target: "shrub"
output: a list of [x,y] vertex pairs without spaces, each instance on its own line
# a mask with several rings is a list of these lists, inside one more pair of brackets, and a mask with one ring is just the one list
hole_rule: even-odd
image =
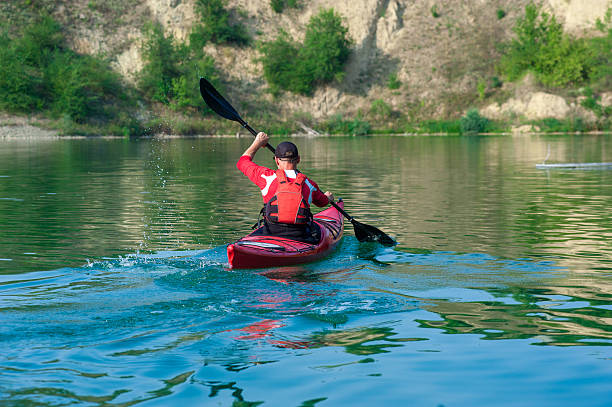
[[575,39],[564,33],[562,25],[556,21],[555,17],[543,12],[535,4],[528,4],[525,9],[525,16],[518,19],[514,29],[516,36],[506,47],[506,52],[502,57],[500,63],[500,70],[511,80],[515,80],[528,71],[532,71],[540,82],[548,86],[565,86],[571,83],[579,83],[587,79],[594,63],[594,56],[592,51],[587,45],[586,41],[581,39]]
[[278,37],[272,41],[260,44],[264,76],[273,91],[285,90],[306,95],[311,94],[316,85],[343,79],[343,68],[349,56],[351,42],[348,36],[348,29],[343,26],[341,17],[331,9],[321,11],[311,18],[306,28],[304,43],[300,44],[296,42],[285,32],[281,31]]
[[437,9],[437,5],[434,4],[430,9],[433,18],[439,18],[441,16]]
[[370,123],[363,120],[358,116],[351,120],[346,120],[339,114],[333,116],[328,122],[324,123],[324,127],[329,133],[336,134],[361,135],[369,134],[371,127]]
[[215,83],[218,78],[218,73],[214,65],[214,60],[198,49],[189,48],[182,44],[176,44],[172,36],[165,37],[162,26],[158,24],[148,24],[145,29],[145,39],[142,46],[143,59],[145,63],[141,72],[139,87],[150,100],[170,105],[175,108],[193,107],[204,108],[199,93],[197,82],[199,77],[203,76]]
[[375,116],[382,119],[385,119],[390,117],[392,113],[392,109],[391,106],[381,99],[376,99],[371,103],[370,112]]
[[198,48],[202,48],[206,43],[211,42],[217,44],[224,44],[247,45],[251,42],[251,38],[243,24],[238,23],[230,24],[230,13],[225,7],[225,0],[197,0],[195,6],[196,12],[200,15],[201,23],[194,26],[192,33],[190,35],[190,46]]
[[343,67],[350,54],[350,48],[351,42],[348,37],[348,29],[343,25],[341,16],[332,9],[322,10],[316,15],[311,18],[306,28],[304,43],[300,50],[300,57],[304,71],[312,73],[314,81],[323,83],[331,81],[335,79],[340,79],[343,75]]
[[96,116],[108,117],[113,115],[110,104],[105,103],[107,98],[121,97],[122,91],[118,77],[106,64],[95,58],[88,56],[79,56],[68,53],[57,54],[47,69],[52,100],[51,110],[58,116],[63,114],[68,116],[77,123],[85,123],[89,117]]
[[605,35],[592,38],[590,41],[590,46],[595,56],[595,60],[592,75],[593,83],[602,89],[610,89],[612,86],[612,8],[607,10],[607,12],[603,20],[598,20],[596,25],[599,31]]
[[472,135],[480,133],[485,131],[489,125],[489,120],[486,118],[480,115],[477,109],[469,109],[466,114],[460,119],[460,123],[461,133],[467,135]]
[[486,93],[486,81],[482,79],[480,79],[477,84],[478,99],[482,101],[483,100],[485,99]]
[[285,5],[285,1],[283,0],[271,0],[270,3],[271,8],[277,13],[282,13],[282,12],[284,9]]
[[497,9],[496,13],[498,20],[499,20],[503,19],[506,15],[506,12],[502,9]]
[[279,13],[279,14],[283,12],[286,7],[292,8],[296,8],[299,7],[299,1],[297,0],[270,0],[270,5],[274,12]]
[[166,37],[162,27],[159,23],[155,24],[151,23],[146,25],[144,29],[144,40],[141,48],[144,65],[140,77],[139,85],[141,89],[151,100],[161,102],[167,104],[172,96],[173,84],[173,80],[179,77],[180,71],[178,67],[180,52],[176,46],[172,37]]
[[110,67],[108,62],[96,57],[77,54],[67,47],[59,24],[49,16],[43,15],[30,25],[24,28],[21,34],[12,39],[6,34],[0,35],[0,106],[6,110],[30,113],[37,110],[50,112],[54,117],[63,117],[69,122],[85,123],[91,116],[97,119],[116,120],[126,97],[125,92],[118,76]]
[[263,67],[263,73],[273,92],[277,92],[284,89],[296,93],[308,94],[311,90],[311,84],[312,78],[308,75],[300,75],[298,70],[299,64],[299,51],[298,44],[293,41],[285,31],[281,31],[275,40],[261,44],[260,50],[264,56],[262,59]]
[[436,133],[461,133],[461,125],[459,120],[428,120],[420,123],[418,127],[418,132],[423,133],[435,134]]
[[401,82],[397,77],[397,73],[393,73],[391,74],[390,74],[387,80],[387,85],[388,89],[395,90],[400,88],[402,83]]

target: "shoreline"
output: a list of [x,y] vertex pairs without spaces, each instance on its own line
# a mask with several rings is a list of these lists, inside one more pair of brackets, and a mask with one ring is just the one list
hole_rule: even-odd
[[[0,114],[0,140],[31,140],[92,139],[125,139],[125,136],[95,134],[97,135],[62,135],[60,131],[45,128],[45,120],[40,120],[35,118]],[[314,135],[306,132],[285,135],[285,137],[301,137],[306,138],[329,137],[363,137],[374,136],[407,137],[441,137],[462,136],[461,133],[387,133],[375,133],[357,136],[348,134],[322,134]],[[552,132],[517,129],[517,131],[491,132],[478,133],[477,136],[514,136],[543,135],[601,135],[612,134],[612,130],[608,131],[596,130],[584,132]],[[180,139],[213,138],[251,138],[250,133],[242,133],[238,132],[233,134],[175,134],[159,133],[148,136],[139,137],[134,139]]]

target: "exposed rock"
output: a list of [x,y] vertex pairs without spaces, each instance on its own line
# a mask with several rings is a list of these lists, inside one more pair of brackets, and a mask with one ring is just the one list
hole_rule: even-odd
[[[298,41],[303,40],[306,26],[310,18],[322,9],[332,8],[341,15],[354,43],[353,51],[345,70],[345,78],[341,84],[334,83],[316,90],[313,97],[286,93],[279,109],[283,115],[298,111],[310,112],[314,118],[322,118],[338,113],[351,116],[367,110],[373,100],[382,98],[396,110],[416,118],[458,115],[465,106],[460,106],[462,100],[473,100],[478,82],[494,75],[492,61],[499,57],[498,44],[511,38],[516,19],[524,14],[524,7],[534,0],[517,0],[510,2],[499,0],[430,0],[424,1],[402,0],[313,0],[301,2],[301,8],[287,8],[280,15],[271,9],[270,0],[227,0],[232,17],[245,24],[255,41],[269,41],[276,37],[282,28]],[[179,42],[185,42],[199,17],[195,11],[196,0],[135,0],[112,14],[101,7],[92,7],[90,1],[62,0],[54,13],[66,28],[71,46],[81,53],[102,53],[114,60],[113,66],[132,83],[143,66],[139,50],[142,26],[149,20],[156,20]],[[260,55],[256,47],[236,47],[208,44],[205,51],[210,55],[228,83],[227,95],[237,101],[251,94],[255,100],[273,101],[271,96],[264,92],[267,86],[262,77]],[[574,113],[563,99],[554,95],[540,94],[532,76],[528,74],[509,101],[483,109],[483,114],[491,118],[506,118],[514,115],[528,118],[557,117]],[[543,4],[563,23],[568,31],[581,33],[593,25],[596,18],[603,17],[612,0],[543,0]],[[391,72],[403,83],[400,89],[391,91],[385,86]],[[601,97],[602,106],[612,106],[612,93]],[[499,8],[505,11],[505,18],[499,19],[496,13]],[[431,13],[435,5],[437,16]]]
[[565,99],[559,96],[542,92],[537,92],[531,96],[526,108],[525,114],[526,118],[532,120],[536,119],[553,118],[561,119],[565,118],[570,109],[570,108]]
[[521,98],[512,98],[501,105],[493,104],[486,107],[481,112],[484,116],[493,119],[507,119],[516,116],[523,117],[529,120],[535,120],[547,118],[553,118],[562,119],[566,117],[570,110],[570,108],[565,99],[559,96],[542,92],[536,92],[525,95]]
[[539,127],[534,125],[522,125],[520,126],[513,127],[512,126],[511,131],[513,135],[520,135],[532,133],[541,131]]
[[612,92],[606,92],[601,95],[600,104],[604,107],[612,106]]
[[196,15],[193,1],[173,0],[145,0],[153,17],[163,25],[166,30],[172,33],[174,37],[182,41],[187,40],[191,29],[196,20]]
[[137,75],[143,68],[143,62],[141,57],[140,48],[141,36],[139,32],[133,32],[131,36],[133,40],[128,48],[117,56],[113,64],[114,68],[124,77],[129,81],[127,82],[135,83]]
[[566,32],[577,34],[582,34],[589,31],[593,31],[596,20],[603,17],[608,9],[612,6],[612,0],[548,0],[548,5],[556,17],[558,21],[562,23]]

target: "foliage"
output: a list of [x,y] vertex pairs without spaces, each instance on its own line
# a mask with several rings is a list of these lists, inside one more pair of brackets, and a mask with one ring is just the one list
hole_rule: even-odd
[[489,124],[489,120],[486,118],[480,115],[477,109],[469,109],[466,114],[460,119],[460,123],[461,133],[466,135],[470,135],[477,134],[483,132],[488,128]]
[[592,50],[595,57],[593,72],[592,74],[593,84],[602,89],[608,89],[612,88],[612,8],[609,8],[603,20],[598,20],[596,25],[599,31],[605,35],[592,38],[590,44]]
[[279,14],[283,12],[285,8],[289,7],[290,8],[298,8],[300,5],[299,0],[270,0],[270,5],[274,12],[279,13]]
[[316,15],[311,18],[306,28],[304,43],[300,50],[300,57],[304,72],[311,72],[314,82],[329,82],[335,79],[340,79],[343,75],[343,67],[349,56],[351,42],[348,38],[348,28],[343,25],[341,16],[333,11],[333,9],[322,10]]
[[175,45],[172,37],[166,37],[160,24],[151,24],[145,25],[144,32],[144,40],[141,48],[144,65],[140,75],[139,88],[152,100],[167,103],[172,95],[173,80],[181,74],[178,65],[180,55],[180,51]]
[[556,21],[555,17],[540,11],[539,7],[533,4],[526,5],[524,17],[518,19],[514,30],[516,37],[506,47],[506,52],[502,57],[500,64],[500,69],[511,81],[519,78],[527,71],[533,72],[539,81],[548,86],[555,86],[559,87],[584,82],[589,76],[594,66],[594,55],[592,50],[584,39],[575,39],[564,33],[562,25]]
[[382,119],[386,119],[390,117],[392,113],[392,109],[391,106],[381,99],[375,99],[371,104],[370,111],[374,116]]
[[417,132],[422,133],[428,134],[445,133],[461,133],[461,126],[459,120],[427,120],[419,123],[418,127]]
[[53,117],[77,123],[84,123],[91,118],[116,120],[120,117],[119,112],[127,96],[117,74],[114,73],[107,62],[99,58],[75,53],[67,47],[60,25],[48,15],[42,15],[13,39],[5,33],[0,36],[0,107],[9,111],[29,113],[33,111],[43,111],[51,113]]
[[503,19],[506,15],[506,13],[503,9],[499,8],[501,9],[497,9],[496,13],[498,20],[499,20]]
[[391,73],[393,74],[390,74],[387,80],[387,85],[388,89],[395,90],[400,88],[402,84],[400,80],[397,78],[397,74],[395,73]]
[[584,122],[582,118],[578,117],[571,117],[565,120],[560,120],[553,118],[547,118],[532,122],[532,124],[540,128],[540,130],[544,132],[555,133],[568,133],[583,132],[589,130],[587,125]]
[[150,100],[170,105],[175,108],[194,107],[203,107],[199,93],[197,82],[199,77],[203,76],[215,83],[219,77],[212,58],[204,54],[201,50],[190,48],[182,44],[176,44],[172,36],[166,36],[160,24],[150,24],[145,27],[145,37],[142,47],[142,52],[144,64],[140,77],[139,87]]
[[264,56],[262,59],[264,76],[274,92],[277,92],[282,89],[297,93],[307,94],[312,91],[310,77],[302,77],[298,69],[300,69],[299,56],[299,46],[290,37],[285,31],[281,30],[277,38],[272,41],[260,44],[260,50]]
[[497,76],[493,76],[490,80],[490,86],[493,88],[500,88],[502,87],[503,83]]
[[369,134],[371,129],[370,123],[361,119],[359,116],[349,120],[345,119],[339,114],[331,116],[330,120],[323,124],[323,128],[328,132],[334,134],[363,135]]
[[483,101],[486,95],[486,82],[482,79],[480,79],[477,84],[477,88],[478,96],[479,100]]
[[215,44],[232,44],[242,46],[250,44],[251,38],[244,25],[238,23],[230,24],[230,13],[225,7],[225,0],[197,0],[195,6],[196,12],[200,15],[201,23],[195,25],[190,36],[190,43],[193,48],[202,48],[206,43],[211,42]]
[[434,4],[430,9],[431,13],[434,18],[439,18],[441,16],[437,9],[437,5]]
[[583,92],[584,98],[581,102],[581,106],[585,107],[585,108],[594,112],[597,117],[601,118],[605,116],[610,116],[612,113],[612,106],[608,106],[604,107],[600,102],[598,97],[593,92],[592,88],[586,87]]
[[304,43],[300,44],[296,42],[285,32],[281,31],[278,37],[272,41],[260,44],[260,50],[262,54],[263,73],[273,92],[284,90],[306,95],[312,94],[315,86],[343,78],[343,68],[349,56],[351,42],[348,36],[348,30],[342,23],[341,17],[331,9],[323,10],[311,18],[306,28]]

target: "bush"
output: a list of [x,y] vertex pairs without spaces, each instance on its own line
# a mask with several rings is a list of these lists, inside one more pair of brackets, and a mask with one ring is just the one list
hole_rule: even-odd
[[441,16],[437,8],[437,5],[434,4],[430,9],[433,18],[439,18]]
[[214,61],[211,57],[204,54],[201,50],[189,48],[182,44],[176,44],[171,36],[166,37],[161,26],[157,24],[150,24],[145,27],[145,37],[142,47],[142,52],[144,64],[140,77],[139,87],[150,100],[160,102],[176,108],[193,107],[200,108],[204,107],[200,97],[197,82],[202,75],[214,83],[218,78],[218,73],[214,65]]
[[397,73],[393,73],[391,74],[390,74],[387,81],[387,85],[388,89],[395,90],[400,88],[402,83],[401,82],[397,77]]
[[279,13],[279,14],[283,12],[286,7],[292,8],[296,8],[300,6],[298,0],[270,0],[270,5],[274,12]]
[[274,92],[285,90],[306,95],[311,94],[315,86],[343,78],[343,68],[349,56],[351,42],[348,36],[348,29],[343,26],[341,17],[331,9],[321,11],[311,18],[306,28],[304,43],[300,44],[296,42],[283,30],[275,40],[260,44],[260,50],[263,55],[261,59],[263,66],[264,76]]
[[587,45],[587,41],[580,39],[575,39],[564,33],[562,25],[556,21],[555,17],[543,12],[535,4],[528,4],[525,9],[525,16],[518,19],[514,29],[516,36],[506,47],[506,52],[502,57],[500,63],[500,69],[511,81],[520,78],[526,71],[532,71],[543,85],[559,87],[584,82],[589,76],[594,64],[594,53]]
[[206,43],[211,42],[215,44],[223,44],[246,45],[250,44],[251,38],[246,29],[242,24],[238,23],[230,24],[230,16],[229,12],[225,7],[225,0],[197,0],[195,6],[196,12],[201,16],[201,24],[197,24],[190,35],[190,46],[201,49]]
[[392,110],[391,106],[381,99],[376,99],[371,103],[370,112],[376,117],[383,119],[389,118],[392,114]]
[[295,93],[307,94],[311,92],[311,78],[308,74],[302,76],[299,72],[299,49],[298,44],[293,41],[285,31],[281,31],[275,40],[260,44],[260,50],[264,56],[262,59],[264,76],[274,93],[284,89]]
[[597,20],[597,29],[604,34],[603,36],[595,37],[590,40],[590,46],[595,56],[595,60],[592,75],[593,84],[602,89],[608,89],[612,88],[612,8],[607,11],[603,20]]
[[461,133],[467,135],[472,135],[480,133],[485,131],[488,127],[490,123],[488,119],[480,115],[477,109],[469,109],[465,116],[460,119],[460,123]]
[[341,114],[336,114],[327,122],[323,126],[328,133],[337,134],[360,135],[365,135],[370,133],[371,127],[370,123],[361,119],[359,116],[351,120],[347,120],[343,118]]
[[459,120],[428,120],[420,123],[417,132],[422,133],[434,134],[437,133],[461,133],[461,125]]
[[57,118],[63,117],[65,121],[84,123],[90,118],[110,120],[117,120],[121,107],[125,104],[126,94],[118,76],[110,67],[108,62],[96,57],[78,54],[67,48],[60,25],[49,16],[43,15],[30,25],[24,28],[21,34],[12,39],[6,34],[0,35],[0,107],[10,111],[30,113],[34,111],[45,111]]

